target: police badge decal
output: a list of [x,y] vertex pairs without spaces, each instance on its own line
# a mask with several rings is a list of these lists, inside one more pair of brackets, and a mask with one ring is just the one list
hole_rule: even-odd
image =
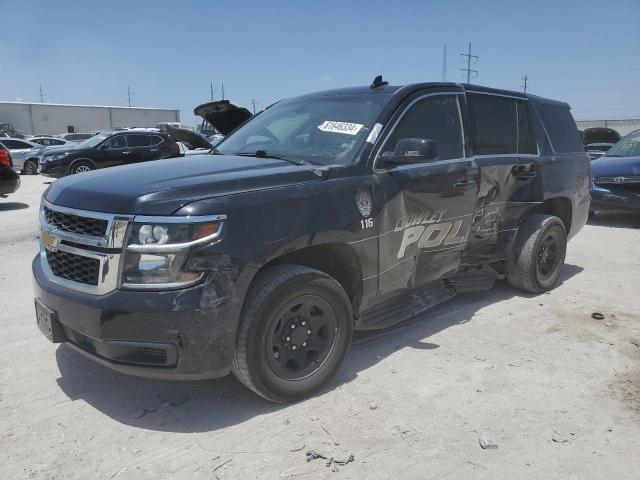
[[363,217],[367,217],[371,214],[372,206],[372,201],[371,196],[367,188],[361,187],[356,191],[355,198],[356,204],[360,213]]

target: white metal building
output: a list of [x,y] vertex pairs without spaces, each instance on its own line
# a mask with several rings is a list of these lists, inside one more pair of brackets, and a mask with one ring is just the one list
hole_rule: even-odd
[[99,131],[112,130],[117,127],[155,127],[161,122],[180,122],[179,110],[171,109],[128,107],[53,104],[44,103],[6,102],[0,101],[0,123],[10,123],[14,129],[29,134],[58,134],[72,131],[80,133],[92,133]]
[[640,129],[640,118],[619,118],[617,119],[605,119],[583,120],[577,120],[576,122],[578,129],[583,130],[587,128],[600,127],[606,127],[614,129],[623,136],[635,130]]

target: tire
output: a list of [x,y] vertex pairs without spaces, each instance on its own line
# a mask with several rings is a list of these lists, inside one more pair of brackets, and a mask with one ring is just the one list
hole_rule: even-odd
[[520,227],[514,244],[507,260],[506,277],[508,282],[514,287],[536,293],[542,293],[550,290],[557,284],[565,258],[567,245],[566,232],[563,222],[556,216],[542,214],[530,214]]
[[258,274],[248,294],[241,316],[232,371],[239,381],[265,399],[280,403],[296,401],[307,397],[330,379],[340,366],[351,344],[353,317],[350,300],[341,285],[333,278],[318,270],[296,265],[283,265],[269,268]]
[[36,175],[38,171],[38,163],[33,160],[30,159],[25,161],[21,171],[21,174],[26,175]]
[[85,173],[91,171],[95,169],[93,165],[89,162],[85,161],[79,161],[71,165],[70,170],[70,174],[74,174]]

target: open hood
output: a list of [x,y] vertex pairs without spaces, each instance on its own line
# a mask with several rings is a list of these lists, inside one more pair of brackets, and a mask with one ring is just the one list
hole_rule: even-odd
[[582,134],[584,146],[585,145],[600,143],[606,143],[615,144],[620,140],[621,136],[617,131],[610,128],[602,127],[586,128]]
[[252,117],[251,111],[243,107],[239,107],[226,100],[211,101],[198,106],[194,110],[194,114],[203,118],[208,122],[222,134],[227,135],[245,121]]
[[167,134],[175,141],[184,143],[191,150],[199,148],[212,149],[214,146],[206,137],[196,132],[181,128],[175,127],[168,125],[166,128]]

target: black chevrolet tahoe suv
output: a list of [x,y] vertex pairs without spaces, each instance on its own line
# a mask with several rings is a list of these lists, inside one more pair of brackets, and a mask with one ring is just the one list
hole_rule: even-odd
[[39,329],[54,342],[63,342],[99,363],[128,374],[165,379],[211,379],[233,372],[243,384],[267,399],[283,403],[306,397],[333,376],[348,352],[354,329],[380,329],[418,314],[460,293],[490,289],[498,278],[529,292],[546,292],[558,282],[568,242],[586,223],[589,210],[590,162],[567,104],[521,93],[453,83],[427,83],[392,87],[378,77],[370,86],[315,93],[278,102],[241,125],[208,154],[88,173],[55,181],[43,195],[40,213],[41,250],[32,263]]
[[138,130],[132,130],[121,132],[107,132],[98,134],[71,148],[54,149],[46,152],[40,159],[39,164],[41,173],[48,176],[60,177],[72,174],[83,173],[102,168],[180,156],[179,147],[175,141],[165,133],[152,131]]

